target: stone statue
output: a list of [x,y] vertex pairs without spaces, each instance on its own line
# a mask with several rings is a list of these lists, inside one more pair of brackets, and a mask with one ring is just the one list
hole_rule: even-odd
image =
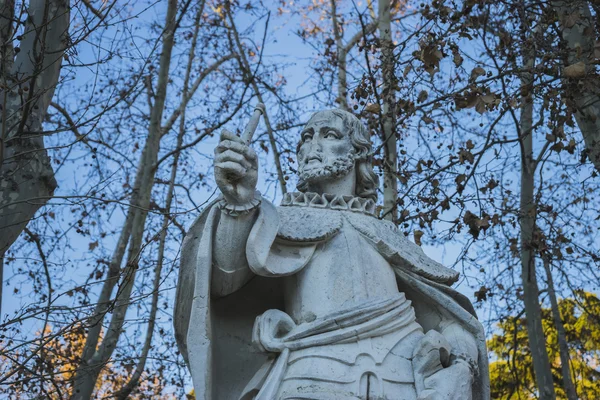
[[375,217],[378,179],[372,168],[369,132],[355,116],[339,109],[315,113],[302,131],[297,150],[299,180],[298,192],[286,194],[278,208],[257,193],[257,155],[242,138],[225,131],[215,151],[214,176],[223,196],[208,206],[194,223],[184,239],[174,318],[177,343],[190,369],[197,399],[234,400],[313,399],[480,400],[489,399],[489,381],[484,332],[468,299],[451,288],[459,274],[428,258],[420,247],[407,240],[393,223]]

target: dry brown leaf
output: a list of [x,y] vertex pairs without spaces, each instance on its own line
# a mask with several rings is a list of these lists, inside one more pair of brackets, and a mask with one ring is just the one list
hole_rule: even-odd
[[471,73],[470,79],[474,81],[475,80],[480,76],[485,75],[486,73],[486,72],[483,68],[479,67],[477,67],[473,69]]
[[421,239],[424,233],[423,231],[419,230],[415,230],[414,233],[414,239],[416,244],[420,246],[422,245]]
[[458,51],[453,51],[453,61],[456,67],[460,67],[461,66],[463,62],[463,58]]
[[483,114],[486,110],[485,104],[479,97],[478,100],[476,104],[475,109],[479,114]]
[[580,60],[580,62],[570,65],[564,68],[564,75],[569,78],[581,78],[585,76],[586,72],[586,67],[584,62]]
[[491,104],[495,102],[496,98],[494,94],[488,94],[481,96],[482,101],[486,104]]
[[370,104],[369,104],[365,107],[365,111],[368,112],[372,113],[377,114],[379,113],[381,109],[378,103],[372,103]]

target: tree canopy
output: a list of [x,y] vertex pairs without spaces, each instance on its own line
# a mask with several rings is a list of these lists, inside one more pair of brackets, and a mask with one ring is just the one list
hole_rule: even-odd
[[[567,298],[559,300],[559,308],[564,325],[569,349],[572,376],[579,398],[588,400],[600,398],[600,372],[598,368],[600,364],[600,326],[598,318],[600,314],[600,300],[596,294],[580,291],[575,298]],[[524,318],[520,316],[512,316],[499,323],[498,330],[487,343],[493,358],[490,366],[493,399],[529,399],[538,398],[533,369],[531,354],[529,350]],[[562,383],[558,339],[550,308],[544,308],[542,319],[547,340],[546,347],[552,366],[552,371],[557,398],[566,399],[565,389]]]

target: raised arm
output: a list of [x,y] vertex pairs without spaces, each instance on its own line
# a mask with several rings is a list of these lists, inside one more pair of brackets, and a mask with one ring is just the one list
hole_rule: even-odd
[[214,171],[216,182],[222,194],[223,199],[220,203],[221,211],[219,222],[216,228],[213,249],[213,268],[212,291],[215,296],[222,296],[228,294],[236,290],[246,282],[252,275],[247,263],[245,250],[248,236],[255,222],[260,199],[255,197],[258,172],[258,163],[256,153],[239,137],[225,130],[221,135],[220,142],[215,150]]

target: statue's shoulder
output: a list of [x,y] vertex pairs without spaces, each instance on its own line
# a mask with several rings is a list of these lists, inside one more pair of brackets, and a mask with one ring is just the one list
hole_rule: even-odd
[[296,241],[320,241],[328,239],[340,231],[343,225],[343,221],[347,220],[354,228],[369,237],[379,237],[382,235],[393,237],[399,234],[397,229],[394,224],[387,221],[380,220],[373,216],[358,213],[345,210],[339,210],[327,208],[306,207],[298,206],[278,206],[277,211],[279,219],[278,237],[289,240]]
[[356,228],[360,228],[366,234],[370,236],[375,235],[390,235],[394,236],[398,235],[402,235],[402,239],[405,240],[404,236],[394,223],[390,221],[377,218],[373,215],[369,215],[358,213],[345,213],[344,215],[348,222]]
[[[350,224],[353,228],[372,241],[376,242],[385,241],[390,247],[395,248],[406,247],[414,244],[409,241],[405,236],[404,233],[399,230],[395,224],[390,221],[377,218],[373,216],[356,213],[344,213],[344,217]],[[421,249],[417,246],[419,250]]]
[[280,239],[295,242],[318,242],[326,240],[338,233],[342,226],[342,217],[339,212],[335,212],[334,210],[292,206],[278,206],[277,211],[279,218],[279,226],[277,236]]
[[371,200],[353,196],[322,194],[311,192],[297,192],[293,193],[286,193],[280,205],[277,209],[279,217],[279,230],[277,236],[281,239],[297,242],[316,242],[326,240],[339,232],[342,227],[343,215],[348,214],[373,214],[375,210],[375,203]]
[[286,242],[303,243],[314,243],[324,241],[334,236],[347,224],[358,232],[380,252],[394,266],[406,269],[431,280],[449,285],[455,282],[459,277],[457,272],[438,263],[425,255],[421,247],[407,239],[403,232],[399,230],[395,224],[387,220],[381,220],[361,209],[353,209],[348,206],[348,201],[343,204],[337,204],[331,201],[325,204],[315,204],[314,198],[311,203],[306,204],[296,199],[294,203],[284,203],[276,209],[279,219],[277,238]]
[[446,267],[426,256],[421,247],[407,239],[404,233],[398,229],[396,225],[390,221],[377,219],[369,216],[356,213],[344,213],[344,218],[360,233],[375,246],[381,254],[389,260],[394,265],[407,269],[431,280],[449,285],[457,281],[459,275],[458,272]]

